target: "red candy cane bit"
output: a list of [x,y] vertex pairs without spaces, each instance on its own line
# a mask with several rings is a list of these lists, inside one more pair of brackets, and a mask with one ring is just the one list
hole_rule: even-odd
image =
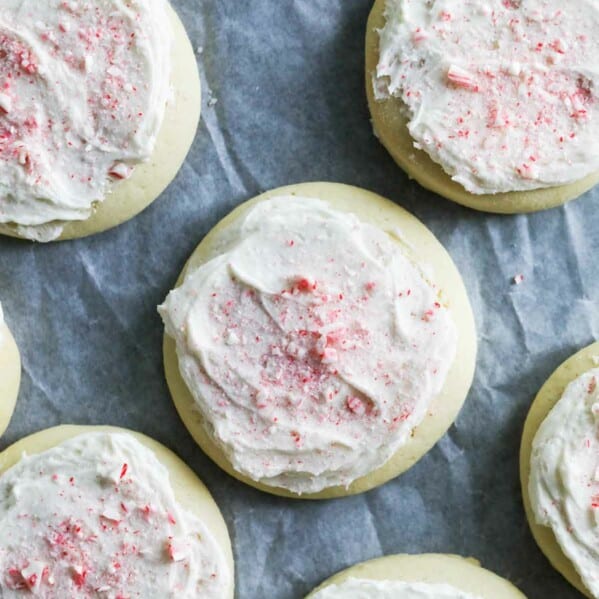
[[454,86],[475,92],[479,92],[479,87],[475,80],[473,75],[464,69],[452,64],[447,73],[447,78]]
[[4,93],[0,93],[0,114],[7,114],[11,112],[12,108],[12,98],[8,94]]
[[565,44],[562,40],[558,39],[555,40],[549,44],[549,47],[556,52],[560,54],[565,54],[566,48]]
[[308,292],[316,290],[317,287],[317,283],[309,279],[304,277],[299,279],[296,284],[295,287],[298,291],[303,292]]
[[86,569],[82,565],[72,566],[72,578],[75,585],[79,588],[83,587],[85,583],[88,573]]
[[425,311],[421,319],[421,320],[425,322],[431,322],[434,316],[434,312],[432,309],[428,309],[430,310]]
[[12,590],[23,590],[27,588],[26,583],[19,569],[15,567],[10,567],[7,572],[7,576],[5,582],[8,588]]
[[118,162],[113,165],[110,170],[108,174],[115,179],[122,180],[130,178],[133,171],[131,167],[122,162]]
[[121,469],[120,475],[119,477],[121,481],[126,475],[128,470],[128,464],[126,463],[124,463]]
[[353,396],[347,399],[346,402],[347,409],[354,414],[358,416],[363,416],[366,412],[366,405],[363,400],[357,397]]
[[415,43],[417,43],[424,40],[428,38],[428,34],[419,27],[412,33],[412,38]]
[[392,419],[392,423],[391,428],[395,428],[400,424],[398,423],[404,422],[410,418],[412,414],[412,410],[406,406],[404,406],[400,414]]
[[38,575],[34,573],[29,576],[29,577],[24,580],[26,584],[29,589],[33,589],[37,587],[38,585]]
[[599,494],[596,494],[592,496],[591,501],[591,506],[594,510],[595,509],[599,508]]
[[167,542],[166,547],[167,554],[171,561],[175,562],[179,562],[184,560],[187,556],[187,548],[183,545],[174,541],[171,537]]

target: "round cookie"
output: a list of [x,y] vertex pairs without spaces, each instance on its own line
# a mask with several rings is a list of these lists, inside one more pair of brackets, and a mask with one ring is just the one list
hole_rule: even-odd
[[[186,159],[198,127],[201,108],[201,84],[195,54],[183,24],[169,2],[168,9],[173,33],[171,82],[173,100],[168,102],[152,156],[149,161],[136,165],[130,178],[113,183],[111,190],[102,202],[98,202],[91,217],[83,221],[73,221],[66,224],[59,240],[77,239],[99,233],[124,223],[143,211],[162,193],[175,177]],[[0,233],[14,237],[20,237],[12,225],[0,226]]]
[[261,490],[283,497],[311,499],[325,499],[362,493],[386,482],[408,469],[436,444],[455,420],[465,400],[473,378],[476,354],[476,333],[474,319],[463,281],[449,255],[428,229],[412,215],[392,202],[364,189],[334,183],[306,183],[271,190],[243,204],[219,222],[194,251],[177,283],[177,287],[183,282],[186,272],[203,264],[216,248],[221,248],[220,233],[242,217],[256,204],[281,195],[291,195],[318,198],[329,203],[333,209],[354,213],[361,220],[385,231],[401,230],[401,240],[392,237],[414,261],[428,264],[433,267],[436,281],[443,293],[459,332],[457,352],[441,393],[434,399],[423,422],[415,429],[409,441],[383,466],[367,475],[354,481],[348,488],[341,486],[330,487],[317,493],[296,494],[288,490],[259,483],[235,470],[225,455],[207,434],[200,414],[193,398],[180,374],[174,339],[165,334],[163,347],[166,378],[176,407],[187,428],[205,453],[225,471],[239,480]]
[[542,387],[532,404],[525,423],[522,439],[520,454],[520,475],[524,506],[529,525],[535,540],[552,565],[574,586],[582,593],[588,597],[592,597],[589,593],[571,562],[564,554],[555,537],[551,528],[536,523],[528,492],[528,485],[530,474],[533,441],[538,430],[542,423],[559,400],[568,384],[589,370],[597,367],[596,358],[599,354],[599,341],[580,351],[566,361],[554,371]]
[[[41,453],[82,434],[96,432],[127,433],[153,452],[159,461],[167,468],[175,497],[181,506],[201,519],[209,530],[223,552],[231,573],[234,573],[233,556],[228,530],[221,513],[208,490],[193,471],[177,456],[163,445],[145,435],[122,428],[105,426],[79,426],[65,425],[44,430],[24,438],[0,453],[0,475],[19,462],[24,454],[29,455]],[[234,583],[231,575],[230,587],[226,595],[226,599],[234,599]]]
[[435,162],[424,151],[416,149],[407,127],[407,121],[403,114],[403,102],[395,96],[380,102],[375,99],[372,81],[372,74],[376,69],[379,58],[379,35],[377,31],[385,25],[384,13],[386,0],[376,0],[368,20],[366,36],[366,91],[374,128],[377,136],[399,166],[422,186],[452,201],[477,210],[494,213],[507,214],[533,212],[556,207],[580,196],[599,182],[599,171],[571,184],[528,191],[478,195],[470,193],[457,183]]
[[14,411],[20,384],[21,372],[21,368],[20,355],[15,341],[8,327],[2,318],[2,313],[0,307],[0,436],[5,432]]
[[393,555],[358,564],[333,576],[308,595],[306,599],[310,599],[323,589],[334,584],[340,584],[348,579],[353,578],[381,581],[385,580],[437,584],[448,584],[464,592],[473,594],[485,599],[525,599],[525,596],[508,581],[481,567],[476,560],[448,554],[405,555]]

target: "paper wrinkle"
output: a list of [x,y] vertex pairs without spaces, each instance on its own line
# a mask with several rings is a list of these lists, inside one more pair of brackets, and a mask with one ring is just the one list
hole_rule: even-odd
[[227,143],[225,130],[220,127],[220,119],[219,117],[220,107],[204,108],[203,120],[219,160],[222,171],[231,186],[237,192],[243,193],[249,188],[255,188],[255,181],[252,181],[254,187],[246,185],[244,180],[245,175],[239,172],[238,161],[232,150],[232,145]]
[[577,288],[582,294],[585,299],[589,297],[587,287],[585,275],[581,272],[580,264],[582,260],[582,249],[580,246],[581,231],[575,217],[571,211],[569,206],[565,206],[562,213],[568,235],[567,241],[574,254],[573,266],[574,273],[572,278],[576,280]]
[[369,517],[372,531],[375,537],[377,544],[376,550],[377,554],[382,555],[385,553],[385,545],[382,539],[386,536],[385,529],[385,523],[379,520],[376,515],[377,512],[375,499],[373,494],[366,494],[364,497],[365,508],[368,510],[367,514]]
[[[55,417],[62,417],[62,406],[57,405],[57,403],[52,392],[40,377],[38,377],[35,370],[24,363],[22,366],[22,375],[28,378],[31,386],[41,394],[43,399],[43,405],[50,410]],[[38,403],[41,400],[37,399]]]
[[224,106],[218,103],[211,105],[210,99],[213,93],[210,85],[212,66],[212,60],[207,60],[204,65],[204,69],[200,69],[203,93],[202,120],[209,135],[220,164],[222,171],[232,188],[239,193],[245,193],[249,189],[258,189],[259,185],[243,164],[243,160],[236,154],[234,141],[228,128],[224,114]]
[[[577,599],[580,595],[552,570],[528,533],[517,482],[518,453],[524,417],[538,388],[561,361],[599,336],[599,187],[564,208],[523,216],[494,216],[459,207],[409,181],[372,134],[364,95],[362,42],[371,3],[339,0],[252,1],[173,0],[195,47],[205,47],[199,58],[206,101],[212,88],[219,103],[203,109],[203,124],[182,172],[163,197],[131,222],[90,239],[42,246],[0,238],[0,298],[25,363],[20,398],[11,425],[0,441],[0,449],[34,431],[62,423],[109,423],[140,430],[158,439],[179,454],[205,482],[225,514],[235,547],[237,599],[299,599],[341,568],[387,553],[440,551],[477,557],[485,566],[515,581],[527,596]],[[173,286],[186,259],[212,226],[238,203],[276,184],[325,179],[357,184],[390,198],[419,217],[445,245],[463,275],[478,326],[479,352],[474,385],[455,425],[433,450],[401,477],[363,496],[326,502],[284,500],[251,489],[224,474],[197,448],[172,405],[163,374],[161,337],[163,328],[154,309]],[[265,119],[264,103],[275,99],[276,113]],[[248,125],[259,124],[259,134],[247,138]],[[522,285],[512,285],[512,276],[525,274]]]
[[97,292],[98,303],[103,305],[114,318],[112,324],[116,323],[124,332],[130,332],[131,328],[123,317],[120,311],[110,300],[107,293],[106,295],[103,290],[103,285],[98,279],[93,266],[84,254],[79,254],[79,261],[89,281]]

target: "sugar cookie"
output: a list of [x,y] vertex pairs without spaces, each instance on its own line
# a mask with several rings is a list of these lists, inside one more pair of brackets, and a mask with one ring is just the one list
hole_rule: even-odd
[[175,290],[160,309],[166,325],[164,352],[167,380],[177,408],[188,429],[205,452],[228,473],[260,489],[289,497],[325,498],[362,492],[384,483],[409,468],[437,442],[458,415],[472,381],[477,341],[472,314],[462,280],[449,256],[427,228],[400,207],[369,192],[340,184],[314,183],[275,189],[240,206],[215,227],[193,254]]
[[481,567],[477,561],[453,555],[435,554],[422,554],[420,555],[393,555],[358,564],[332,577],[310,594],[307,599],[384,599],[394,599],[398,597],[409,599],[525,599],[524,595],[506,580]]
[[599,445],[596,422],[599,399],[599,343],[595,343],[576,354],[561,365],[549,378],[539,392],[532,405],[523,432],[520,461],[522,489],[527,518],[536,541],[551,563],[571,584],[588,597],[599,597],[599,582],[596,575],[599,560],[594,521],[599,515],[599,484],[597,480],[597,468],[599,464]]
[[556,206],[579,196],[599,182],[599,157],[595,147],[599,134],[599,104],[594,99],[597,75],[586,67],[599,57],[599,42],[594,32],[599,24],[599,8],[592,3],[564,3],[559,2],[484,0],[451,5],[400,0],[376,0],[369,19],[366,40],[366,88],[375,131],[396,162],[421,185],[453,201],[480,210],[502,213],[528,212]]
[[4,321],[2,307],[0,304],[0,436],[5,432],[14,411],[20,384],[21,370],[21,365],[19,351],[14,339],[8,327]]

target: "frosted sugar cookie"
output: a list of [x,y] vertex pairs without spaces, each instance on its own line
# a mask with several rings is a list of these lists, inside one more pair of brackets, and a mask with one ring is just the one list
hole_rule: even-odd
[[420,555],[394,555],[359,564],[334,576],[309,595],[307,599],[524,599],[524,595],[506,580],[482,568],[476,560],[463,558],[455,555],[431,554]]
[[2,308],[0,304],[0,436],[4,433],[12,416],[15,406],[20,383],[21,371],[21,365],[19,352],[13,337],[4,320]]
[[555,568],[572,584],[588,597],[599,598],[599,537],[597,533],[599,518],[599,442],[597,422],[599,411],[599,343],[594,343],[569,359],[552,374],[540,391],[531,407],[524,430],[521,449],[521,478],[526,512],[535,540]]
[[325,498],[361,492],[383,483],[409,468],[434,445],[456,418],[472,381],[476,349],[475,330],[470,305],[459,273],[447,253],[426,227],[400,207],[369,192],[340,184],[316,183],[279,188],[242,205],[217,225],[193,254],[176,288],[160,309],[166,328],[164,352],[167,379],[178,411],[201,448],[228,473],[258,488],[289,497]]
[[20,597],[26,592],[45,597],[168,597],[220,599],[233,597],[232,555],[227,530],[219,510],[207,490],[191,470],[165,447],[146,437],[123,429],[67,426],[46,430],[24,439],[0,454],[0,595],[5,598]]
[[167,0],[135,0],[125,3],[115,0],[96,0],[85,2],[54,0],[5,0],[0,8],[0,233],[41,241],[81,237],[102,231],[126,221],[147,207],[174,178],[188,151],[196,131],[200,109],[200,84],[194,53],[183,26]]
[[599,5],[593,2],[546,0],[475,0],[455,3],[442,0],[376,0],[369,20],[366,41],[366,85],[375,131],[398,164],[425,187],[449,199],[479,210],[503,213],[527,212],[553,207],[579,196],[599,181],[599,106],[595,94],[599,76],[592,66],[599,56]]

